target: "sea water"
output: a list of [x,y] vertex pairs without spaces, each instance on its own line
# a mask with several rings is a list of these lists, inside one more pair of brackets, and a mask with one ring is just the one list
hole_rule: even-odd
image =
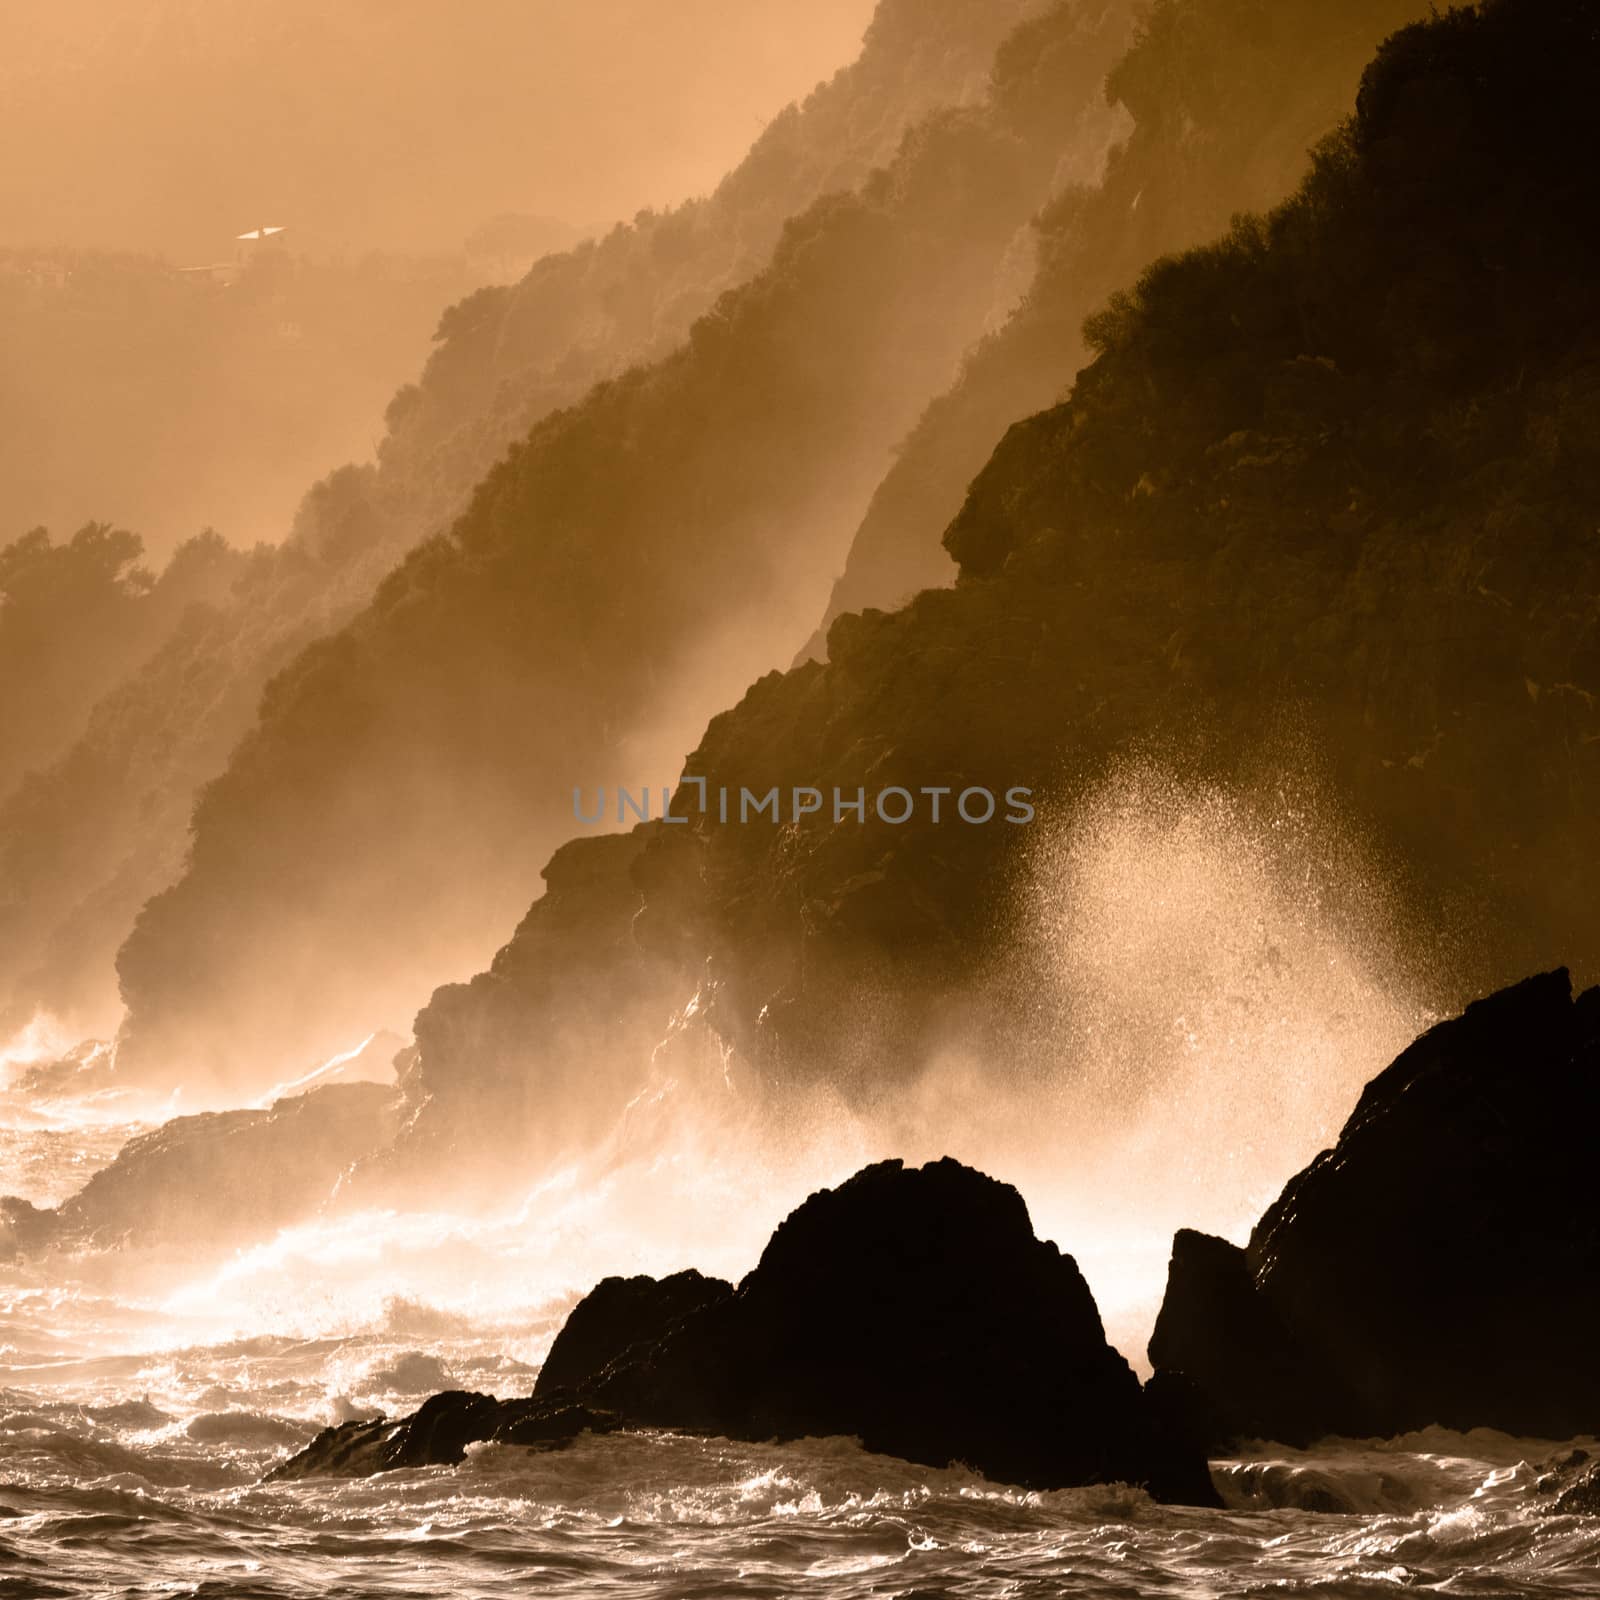
[[[1263,1443],[1211,1467],[1225,1510],[1164,1508],[1127,1485],[1033,1494],[954,1465],[936,1470],[870,1454],[845,1437],[754,1445],[652,1432],[581,1438],[564,1450],[475,1446],[461,1465],[269,1486],[262,1477],[331,1422],[374,1413],[401,1414],[446,1385],[508,1396],[527,1393],[574,1290],[538,1283],[540,1257],[506,1267],[517,1283],[495,1301],[461,1279],[435,1303],[391,1293],[362,1311],[355,1287],[365,1280],[354,1238],[383,1224],[368,1216],[207,1261],[106,1249],[0,1268],[0,1597],[152,1595],[411,1597],[548,1594],[670,1596],[1387,1596],[1413,1588],[1476,1596],[1600,1596],[1600,1518],[1551,1515],[1551,1498],[1536,1487],[1542,1465],[1572,1443],[1431,1430],[1389,1441],[1332,1440],[1306,1452]],[[131,1130],[107,1124],[8,1130],[6,1181],[25,1175],[41,1201],[59,1198]],[[400,1266],[467,1253],[476,1222],[389,1218]],[[504,1236],[481,1240],[485,1260],[503,1259]],[[250,1332],[229,1324],[253,1315],[280,1331]]]

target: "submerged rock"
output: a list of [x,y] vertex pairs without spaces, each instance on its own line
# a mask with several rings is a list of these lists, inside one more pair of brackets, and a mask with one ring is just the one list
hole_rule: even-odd
[[1600,1372],[1585,1341],[1570,1334],[1600,1323],[1600,1215],[1594,1207],[1593,1177],[1600,1154],[1600,988],[1573,1000],[1568,974],[1558,970],[1504,990],[1428,1031],[1367,1086],[1336,1144],[1290,1181],[1241,1249],[1198,1234],[1177,1236],[1166,1298],[1150,1346],[1157,1393],[1213,1446],[1248,1435],[1303,1443],[1322,1434],[1389,1435],[1434,1424],[1561,1439],[1600,1430]]
[[[530,1399],[502,1401],[463,1392],[435,1396],[408,1420],[331,1428],[274,1475],[291,1478],[459,1460],[474,1441],[541,1444],[622,1426],[654,1426],[754,1440],[852,1434],[869,1450],[938,1467],[957,1461],[999,1480],[1045,1489],[1113,1479],[1143,1484],[1159,1499],[1215,1504],[1203,1455],[1161,1434],[1131,1368],[1107,1343],[1093,1298],[1073,1259],[1036,1237],[1018,1191],[947,1159],[916,1169],[891,1160],[865,1169],[839,1188],[814,1194],[777,1229],[756,1267],[731,1294],[712,1282],[612,1280],[573,1313],[574,1346],[560,1364],[577,1379],[565,1387],[546,1381]],[[661,1319],[676,1299],[699,1295],[703,1303],[672,1319],[655,1340],[627,1345],[599,1371],[593,1363],[649,1319]]]
[[143,1399],[118,1402],[103,1406],[84,1407],[84,1414],[98,1424],[124,1429],[139,1430],[151,1430],[165,1426],[173,1420],[171,1414],[154,1405],[147,1396]]
[[1554,1498],[1553,1511],[1558,1514],[1600,1515],[1600,1467],[1588,1449],[1574,1446],[1541,1464],[1535,1486],[1536,1492]]

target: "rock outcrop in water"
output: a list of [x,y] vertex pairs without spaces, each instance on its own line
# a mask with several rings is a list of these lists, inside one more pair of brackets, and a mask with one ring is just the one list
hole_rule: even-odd
[[[837,1189],[816,1192],[782,1223],[738,1289],[679,1277],[658,1285],[612,1280],[576,1310],[569,1328],[596,1342],[564,1366],[576,1381],[565,1388],[542,1381],[532,1399],[504,1401],[466,1393],[439,1395],[408,1419],[331,1428],[274,1475],[289,1478],[459,1460],[469,1443],[490,1439],[513,1444],[556,1442],[584,1430],[644,1425],[755,1440],[853,1434],[870,1450],[936,1466],[959,1461],[998,1480],[1044,1489],[1114,1479],[1145,1484],[1158,1499],[1214,1504],[1203,1455],[1162,1435],[1127,1362],[1107,1344],[1093,1298],[1072,1258],[1036,1236],[1017,1190],[947,1159],[910,1170],[895,1160],[866,1168]],[[596,1372],[594,1359],[670,1312],[681,1296],[687,1305],[653,1341],[630,1344]]]
[[0,1245],[27,1254],[52,1246],[90,1244],[98,1248],[178,1242],[191,1249],[214,1248],[277,1229],[316,1213],[356,1161],[373,1155],[394,1133],[399,1102],[393,1085],[361,1082],[331,1084],[277,1100],[268,1107],[204,1113],[175,1118],[129,1141],[113,1161],[52,1212],[8,1196],[0,1200]]
[[1576,1445],[1542,1464],[1535,1486],[1538,1493],[1553,1497],[1552,1511],[1558,1515],[1600,1516],[1600,1464],[1588,1449]]
[[1566,1514],[1596,1516],[1600,1514],[1600,1469],[1591,1464],[1574,1482],[1559,1495],[1553,1508],[1557,1514]]
[[1368,1085],[1334,1147],[1293,1178],[1241,1248],[1194,1233],[1177,1236],[1166,1298],[1149,1347],[1156,1387],[1215,1446],[1246,1436],[1305,1442],[1323,1434],[1390,1435],[1434,1424],[1560,1439],[1600,1431],[1600,1369],[1580,1331],[1600,1326],[1600,1216],[1594,1205],[1594,1173],[1600,1163],[1600,988],[1573,1000],[1565,971],[1528,979],[1428,1031]]

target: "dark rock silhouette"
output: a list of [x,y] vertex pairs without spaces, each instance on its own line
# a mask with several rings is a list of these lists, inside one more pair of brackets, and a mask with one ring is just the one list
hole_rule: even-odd
[[645,1275],[607,1278],[590,1291],[574,1308],[553,1343],[540,1370],[533,1394],[543,1398],[560,1388],[574,1388],[599,1375],[633,1347],[661,1340],[675,1322],[720,1302],[733,1292],[733,1285],[690,1269],[659,1280]]
[[[1212,1449],[1233,1437],[1304,1438],[1319,1431],[1306,1415],[1316,1393],[1316,1380],[1270,1305],[1256,1294],[1248,1254],[1233,1243],[1186,1228],[1175,1235],[1166,1293],[1147,1351],[1154,1369],[1149,1388],[1164,1416]],[[1227,1393],[1228,1416],[1219,1415],[1218,1394]]]
[[1585,1343],[1549,1333],[1593,1327],[1600,1318],[1600,1221],[1593,1204],[1593,1177],[1600,1144],[1600,988],[1574,1001],[1565,970],[1535,977],[1469,1007],[1422,1036],[1368,1085],[1336,1144],[1295,1177],[1257,1225],[1245,1250],[1196,1234],[1178,1235],[1167,1295],[1149,1348],[1158,1392],[1212,1447],[1249,1435],[1304,1443],[1322,1434],[1387,1435],[1432,1424],[1564,1438],[1600,1429],[1600,1374]]
[[[748,1439],[854,1435],[870,1450],[936,1466],[961,1462],[999,1480],[1045,1489],[1112,1479],[1145,1484],[1156,1498],[1196,1504],[1216,1503],[1203,1455],[1160,1434],[1126,1360],[1107,1344],[1094,1301],[1072,1258],[1035,1235],[1018,1191],[947,1159],[909,1170],[896,1160],[866,1168],[839,1188],[816,1192],[779,1226],[756,1267],[730,1295],[713,1288],[703,1304],[575,1386],[508,1402],[464,1393],[439,1394],[404,1422],[354,1423],[328,1430],[274,1475],[289,1478],[458,1460],[472,1442],[545,1443],[618,1426],[655,1426]],[[662,1315],[670,1298],[703,1294],[705,1284],[645,1285],[606,1290],[590,1314],[606,1333],[590,1350],[626,1337],[631,1301],[643,1320]],[[570,1358],[574,1375],[593,1362]]]
[[1589,1450],[1575,1445],[1541,1464],[1535,1484],[1536,1493],[1552,1497],[1555,1503],[1549,1508],[1557,1514],[1600,1515],[1600,1465]]
[[1600,1467],[1591,1464],[1558,1497],[1553,1509],[1559,1514],[1600,1515]]

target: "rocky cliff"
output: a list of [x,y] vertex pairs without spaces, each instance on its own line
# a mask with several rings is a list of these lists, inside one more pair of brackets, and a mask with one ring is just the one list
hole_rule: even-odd
[[[1042,816],[1059,820],[1128,753],[1155,745],[1172,764],[1226,786],[1277,785],[1271,754],[1284,720],[1392,873],[1408,959],[1451,939],[1449,994],[1463,999],[1562,958],[1596,971],[1592,819],[1600,786],[1600,428],[1600,331],[1587,285],[1600,258],[1584,77],[1597,48],[1583,7],[1492,4],[1401,31],[1376,58],[1349,123],[1320,149],[1300,193],[1268,217],[1243,217],[1214,245],[1157,263],[1090,326],[1097,355],[1066,402],[1012,427],[945,535],[962,577],[893,613],[844,614],[831,628],[828,661],[765,677],[709,726],[688,767],[707,787],[680,789],[677,825],[651,821],[624,847],[579,840],[559,860],[567,882],[591,873],[605,887],[560,903],[566,925],[594,930],[577,958],[544,941],[542,901],[482,979],[441,990],[419,1019],[415,1083],[432,1105],[500,1127],[499,1107],[563,1080],[538,1020],[569,983],[645,1000],[622,1090],[691,995],[697,1020],[768,1084],[825,1079],[867,1098],[919,1069],[959,1008],[992,1059],[1006,1059],[1030,1013],[1029,951],[1014,892],[1032,846],[1028,827],[966,824],[949,809],[963,788],[1029,786]],[[947,790],[942,821],[925,798],[905,824],[825,807],[796,816],[796,789],[875,795],[886,787]],[[722,824],[716,795],[780,793],[783,816]]]
[[395,1131],[399,1107],[393,1085],[369,1082],[327,1084],[260,1107],[176,1117],[130,1140],[113,1161],[58,1207],[44,1210],[12,1196],[0,1196],[0,1253],[176,1245],[199,1256],[230,1248],[321,1212],[351,1168],[381,1148]]
[[1421,12],[1410,0],[1370,0],[1336,6],[1265,3],[1261,0],[1165,0],[1146,11],[1135,41],[1107,79],[1107,97],[1132,124],[1108,153],[1103,174],[1082,163],[1069,187],[1035,222],[1033,279],[1010,316],[968,351],[956,383],[924,412],[874,495],[808,652],[821,655],[833,620],[843,613],[899,606],[922,588],[954,582],[957,568],[937,537],[959,509],[968,485],[1013,421],[1058,402],[1089,355],[1082,324],[1115,292],[1163,254],[1199,245],[1226,229],[1233,214],[1277,205],[1303,180],[1310,151],[1345,118],[1364,67],[1385,35]]

